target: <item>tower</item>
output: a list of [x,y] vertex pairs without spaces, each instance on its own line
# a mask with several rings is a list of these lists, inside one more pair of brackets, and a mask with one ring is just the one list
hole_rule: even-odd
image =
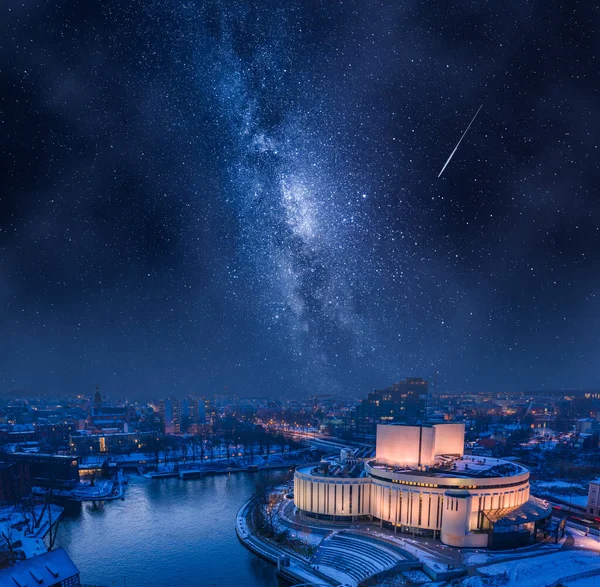
[[94,403],[95,407],[99,407],[102,403],[102,398],[99,390],[99,386],[97,385],[96,385],[93,403]]

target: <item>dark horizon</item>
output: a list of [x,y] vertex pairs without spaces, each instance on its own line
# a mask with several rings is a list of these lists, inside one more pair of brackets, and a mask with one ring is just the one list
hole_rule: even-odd
[[[0,391],[91,393],[97,383],[106,395],[157,397],[217,393],[226,385],[237,395],[305,396],[326,392],[358,397],[413,373],[430,380],[437,369],[439,390],[599,388],[600,200],[598,193],[598,13],[590,3],[550,6],[512,0],[501,5],[396,3],[235,3],[113,2],[84,6],[71,0],[41,4],[8,0],[0,28],[2,154],[0,209]],[[440,178],[440,171],[476,112],[476,117]]]

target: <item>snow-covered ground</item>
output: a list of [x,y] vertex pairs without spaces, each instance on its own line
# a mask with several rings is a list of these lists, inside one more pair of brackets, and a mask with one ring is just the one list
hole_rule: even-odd
[[536,481],[534,486],[544,489],[551,489],[555,490],[559,489],[568,490],[579,490],[583,487],[581,483],[570,482],[555,480],[553,481]]
[[322,541],[325,536],[309,532],[290,529],[286,527],[285,529],[289,531],[291,537],[296,538],[304,542],[313,546],[318,546]]
[[[596,570],[600,573],[600,558],[597,553],[573,550],[568,550],[547,555],[534,557],[517,561],[509,561],[478,568],[480,574],[495,579],[492,584],[509,587],[546,587],[561,578],[566,578],[584,572]],[[588,585],[592,584],[593,578],[588,578]],[[460,587],[467,587],[463,582]],[[475,585],[468,584],[471,587],[475,587]]]
[[574,547],[595,551],[600,553],[600,536],[586,532],[582,529],[575,528],[570,523],[568,526],[568,531],[574,539]]
[[418,560],[437,572],[447,571],[449,564],[456,566],[456,562],[450,559],[444,559],[443,555],[431,552],[415,540],[398,536],[394,536],[373,530],[370,530],[370,534],[379,537],[384,538],[392,542],[397,544],[404,549],[410,554],[415,556]]
[[567,538],[563,538],[558,544],[549,543],[539,547],[532,551],[531,547],[526,547],[520,551],[505,551],[496,552],[492,551],[470,552],[465,552],[463,556],[463,561],[467,566],[478,565],[489,563],[499,562],[506,559],[525,558],[529,558],[542,552],[546,553],[555,550],[559,550]]
[[286,517],[285,510],[294,504],[284,496],[294,489],[288,485],[277,487],[277,489],[281,494],[281,500],[277,506],[277,515],[274,522],[278,531],[282,532],[287,531],[291,537],[298,539],[312,546],[318,546],[327,534],[326,532],[317,532],[311,531],[311,527],[307,527],[303,530],[291,527],[281,519]]
[[565,503],[584,508],[587,506],[588,486],[586,483],[562,481],[557,480],[551,481],[538,481],[532,482],[532,493],[555,498]]
[[[39,523],[37,527],[33,521],[33,516],[29,513],[25,513],[18,508],[10,507],[0,508],[0,534],[6,536],[13,544],[19,541],[23,544],[13,549],[16,551],[22,551],[25,558],[29,558],[47,551],[43,538],[48,531],[49,523],[48,508],[43,516],[41,515],[43,506],[39,505],[35,507],[35,516]],[[62,514],[63,508],[56,505],[51,505],[51,517],[53,526]],[[1,542],[5,543],[4,537]]]
[[431,580],[428,575],[421,571],[416,570],[414,571],[405,571],[401,574],[410,582],[411,585],[431,584]]
[[585,495],[577,495],[569,496],[568,502],[574,505],[584,508],[587,507],[588,494]]
[[577,579],[570,581],[565,581],[565,585],[568,587],[596,587],[600,586],[600,575],[598,576],[588,577]]

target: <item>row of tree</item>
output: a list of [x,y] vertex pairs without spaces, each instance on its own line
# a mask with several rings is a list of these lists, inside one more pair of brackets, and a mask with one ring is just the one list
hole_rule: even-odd
[[141,450],[154,455],[156,465],[161,461],[166,463],[171,462],[181,463],[201,461],[208,459],[212,462],[216,458],[224,458],[228,460],[235,456],[240,456],[253,462],[255,456],[268,455],[275,451],[283,455],[286,451],[290,453],[300,447],[300,443],[281,434],[273,434],[258,428],[253,430],[246,428],[236,430],[227,430],[221,433],[216,433],[201,435],[191,435],[180,437],[160,435],[153,436],[145,440]]

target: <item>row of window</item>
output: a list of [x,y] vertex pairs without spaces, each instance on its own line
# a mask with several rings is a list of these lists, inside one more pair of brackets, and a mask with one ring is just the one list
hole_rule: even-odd
[[[401,524],[431,527],[432,517],[435,516],[435,527],[440,529],[443,512],[444,496],[437,492],[404,492],[387,486],[362,484],[318,483],[303,479],[298,481],[296,495],[299,502],[298,508],[327,515],[373,515],[397,525]],[[527,486],[506,493],[502,492],[486,495],[472,495],[474,504],[477,497],[477,517],[476,523],[479,530],[483,525],[483,511],[519,506],[527,496]],[[446,496],[446,509],[458,511],[458,499]],[[437,507],[432,507],[432,500],[437,497]],[[373,501],[371,504],[371,491],[375,492],[372,497]],[[418,500],[418,511],[414,511]],[[392,507],[394,498],[396,508]],[[403,499],[408,501],[403,505]]]
[[388,483],[393,482],[391,483],[413,486],[448,489],[484,490],[504,488],[515,487],[528,484],[528,479],[512,483],[506,483],[494,485],[484,485],[480,486],[476,485],[454,485],[432,484],[413,482],[402,480],[385,478],[369,473],[369,476],[374,479]]

